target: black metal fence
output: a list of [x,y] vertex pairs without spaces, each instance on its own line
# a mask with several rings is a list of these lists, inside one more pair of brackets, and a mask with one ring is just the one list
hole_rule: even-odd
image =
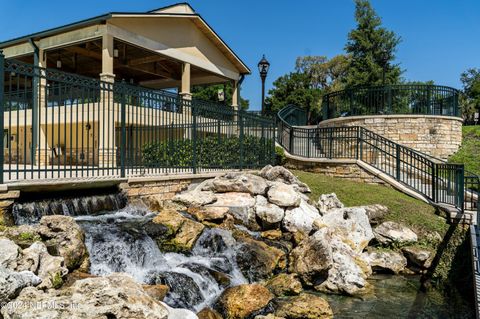
[[421,115],[428,115],[461,116],[459,105],[459,91],[451,87],[432,85],[388,85],[384,86],[357,87],[340,91],[334,92],[324,95],[322,103],[322,111],[324,120],[340,117],[366,115],[420,114]]
[[463,210],[473,211],[477,209],[480,214],[480,201],[479,197],[480,185],[480,177],[465,170],[462,164],[450,164],[394,142],[360,126],[346,127],[300,127],[291,125],[281,115],[296,113],[295,119],[302,118],[299,114],[302,110],[293,106],[289,106],[290,112],[285,109],[278,113],[278,129],[277,140],[290,154],[301,157],[310,158],[341,159],[355,159],[365,162],[426,197],[432,202],[452,205]]
[[4,129],[0,131],[0,144],[1,182],[35,179],[76,178],[86,177],[151,175],[170,173],[192,173],[224,169],[256,168],[269,164],[274,160],[275,126],[273,120],[206,101],[185,99],[175,93],[144,88],[123,83],[111,83],[4,59],[0,53],[0,109],[3,115],[1,124]]

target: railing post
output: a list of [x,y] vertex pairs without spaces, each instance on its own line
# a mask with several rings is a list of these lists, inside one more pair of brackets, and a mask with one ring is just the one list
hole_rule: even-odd
[[289,136],[289,150],[290,154],[295,155],[295,153],[293,149],[294,147],[294,131],[293,127],[290,127]]
[[388,114],[393,114],[392,103],[392,89],[390,85],[388,87]]
[[[126,165],[125,161],[126,153],[126,107],[125,84],[125,79],[124,81],[123,79],[121,87],[120,85],[121,97],[121,110],[120,108],[121,116],[121,141],[120,158],[121,172],[121,176],[123,179],[126,175]],[[104,83],[104,85],[116,85],[114,84],[110,84]]]
[[240,131],[239,133],[240,155],[239,162],[240,170],[242,170],[244,165],[244,130],[243,115],[241,110],[238,110],[238,118]]
[[432,200],[435,204],[437,201],[437,191],[438,187],[437,182],[437,164],[432,162],[432,172],[431,176],[432,182]]
[[4,163],[4,106],[5,102],[4,97],[4,80],[5,62],[5,58],[1,49],[0,51],[0,184],[3,184],[4,180],[4,171],[3,167]]
[[362,127],[358,127],[359,131],[359,149],[360,147],[359,154],[359,158],[362,162],[363,160],[363,129]]
[[[194,99],[192,99],[190,103],[191,103],[192,126],[192,168],[193,174],[197,174],[197,109],[196,104]],[[184,99],[182,98],[181,97],[181,101],[182,105],[184,103]]]
[[332,159],[333,153],[333,129],[335,128],[330,127],[329,130],[329,156],[327,156],[331,159]]
[[400,180],[401,176],[400,163],[401,165],[400,156],[400,144],[396,144],[396,178],[399,182]]
[[464,174],[464,166],[462,165],[458,165],[457,168],[457,183],[456,181],[457,187],[457,197],[458,205],[463,213],[465,208],[464,201]]

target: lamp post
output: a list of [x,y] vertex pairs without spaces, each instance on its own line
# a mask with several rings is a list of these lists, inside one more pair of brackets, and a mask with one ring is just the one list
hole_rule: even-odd
[[386,69],[388,65],[388,63],[391,57],[390,56],[390,52],[385,48],[384,48],[381,53],[381,55],[380,57],[383,70],[382,75],[382,84],[384,87],[385,83]]
[[262,82],[262,99],[261,101],[262,105],[261,110],[263,115],[265,112],[265,81],[270,65],[270,64],[266,59],[264,54],[263,56],[259,63],[258,64],[258,68]]

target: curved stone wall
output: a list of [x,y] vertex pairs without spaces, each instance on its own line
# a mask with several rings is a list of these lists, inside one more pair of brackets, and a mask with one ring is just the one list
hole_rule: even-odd
[[457,117],[443,116],[419,115],[376,115],[374,116],[357,116],[337,118],[324,121],[319,123],[319,127],[345,126],[362,126],[372,131],[396,142],[414,149],[442,159],[446,159],[458,150],[462,140],[462,119]]

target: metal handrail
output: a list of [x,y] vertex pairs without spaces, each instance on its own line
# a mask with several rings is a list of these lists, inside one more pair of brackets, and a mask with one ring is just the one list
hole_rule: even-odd
[[459,105],[459,91],[451,87],[438,85],[416,84],[401,84],[397,85],[371,86],[359,86],[329,93],[324,95],[322,101],[323,120],[340,117],[370,115],[416,114],[423,115],[439,115],[461,117]]
[[293,112],[298,112],[299,108],[294,106],[289,106],[277,112],[277,123],[278,129],[277,142],[291,154],[302,157],[311,158],[342,159],[355,159],[363,161],[388,175],[437,204],[443,203],[455,206],[463,211],[476,209],[480,212],[480,199],[478,193],[480,189],[480,177],[466,170],[462,164],[452,164],[406,146],[397,143],[361,126],[341,127],[301,127],[290,122],[288,116]]

